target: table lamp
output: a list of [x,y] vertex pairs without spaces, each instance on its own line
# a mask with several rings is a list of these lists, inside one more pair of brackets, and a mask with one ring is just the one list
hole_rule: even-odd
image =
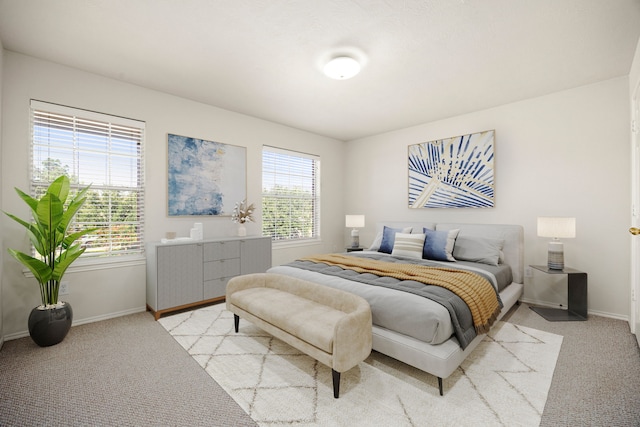
[[347,228],[352,228],[351,235],[351,248],[359,248],[359,233],[358,228],[361,228],[365,226],[365,215],[346,215],[346,219],[345,223]]
[[564,270],[564,256],[563,243],[558,240],[561,238],[575,238],[576,230],[575,218],[571,217],[537,217],[537,235],[540,237],[551,237],[553,240],[548,243],[548,268],[555,270]]

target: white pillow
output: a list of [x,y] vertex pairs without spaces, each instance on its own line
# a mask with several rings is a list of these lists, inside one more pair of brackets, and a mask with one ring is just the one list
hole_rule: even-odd
[[426,235],[420,234],[396,233],[393,249],[391,255],[420,259],[422,258],[423,249]]
[[378,251],[379,248],[382,240],[383,234],[383,232],[378,232],[373,242],[369,248],[370,251]]

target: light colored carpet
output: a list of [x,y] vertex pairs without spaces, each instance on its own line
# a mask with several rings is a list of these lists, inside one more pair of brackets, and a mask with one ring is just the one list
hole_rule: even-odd
[[28,337],[6,342],[0,352],[0,427],[67,426],[203,426],[255,426],[255,423],[219,385],[215,383],[169,334],[156,322],[151,314],[145,312],[73,327],[63,342],[51,347],[40,348]]
[[438,425],[539,426],[562,342],[563,336],[499,321],[486,338],[455,373],[445,380],[445,397],[439,397],[436,378],[374,351],[365,362],[342,374],[340,399],[333,399],[330,369],[241,319],[238,335],[233,330],[233,315],[220,304],[164,318],[159,321],[204,369],[260,426],[294,425],[305,426]]
[[528,304],[523,304],[507,317],[509,322],[561,335],[564,337],[548,398],[541,422],[541,427],[571,427],[575,426],[604,427],[640,427],[640,349],[626,321],[591,315],[587,321],[549,322],[529,308]]

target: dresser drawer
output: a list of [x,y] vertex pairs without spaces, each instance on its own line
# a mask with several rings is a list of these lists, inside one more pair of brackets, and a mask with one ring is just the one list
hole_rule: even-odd
[[209,280],[204,282],[204,299],[210,299],[222,297],[226,296],[226,286],[231,277],[218,278],[220,279]]
[[204,262],[212,261],[235,258],[240,258],[240,241],[224,241],[222,242],[213,242],[205,243],[204,246],[203,258]]
[[227,277],[231,277],[236,276],[240,274],[240,258],[236,258],[232,259],[227,259],[216,261],[204,262],[204,281]]

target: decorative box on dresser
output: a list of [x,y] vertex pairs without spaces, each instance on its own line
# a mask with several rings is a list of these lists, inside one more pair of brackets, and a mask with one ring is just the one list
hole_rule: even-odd
[[264,272],[272,266],[271,237],[234,237],[195,241],[188,240],[164,243],[158,242],[147,243],[147,284],[146,289],[147,309],[153,312],[156,320],[163,314],[174,311],[224,300],[226,291],[226,284],[230,278],[240,275]]

